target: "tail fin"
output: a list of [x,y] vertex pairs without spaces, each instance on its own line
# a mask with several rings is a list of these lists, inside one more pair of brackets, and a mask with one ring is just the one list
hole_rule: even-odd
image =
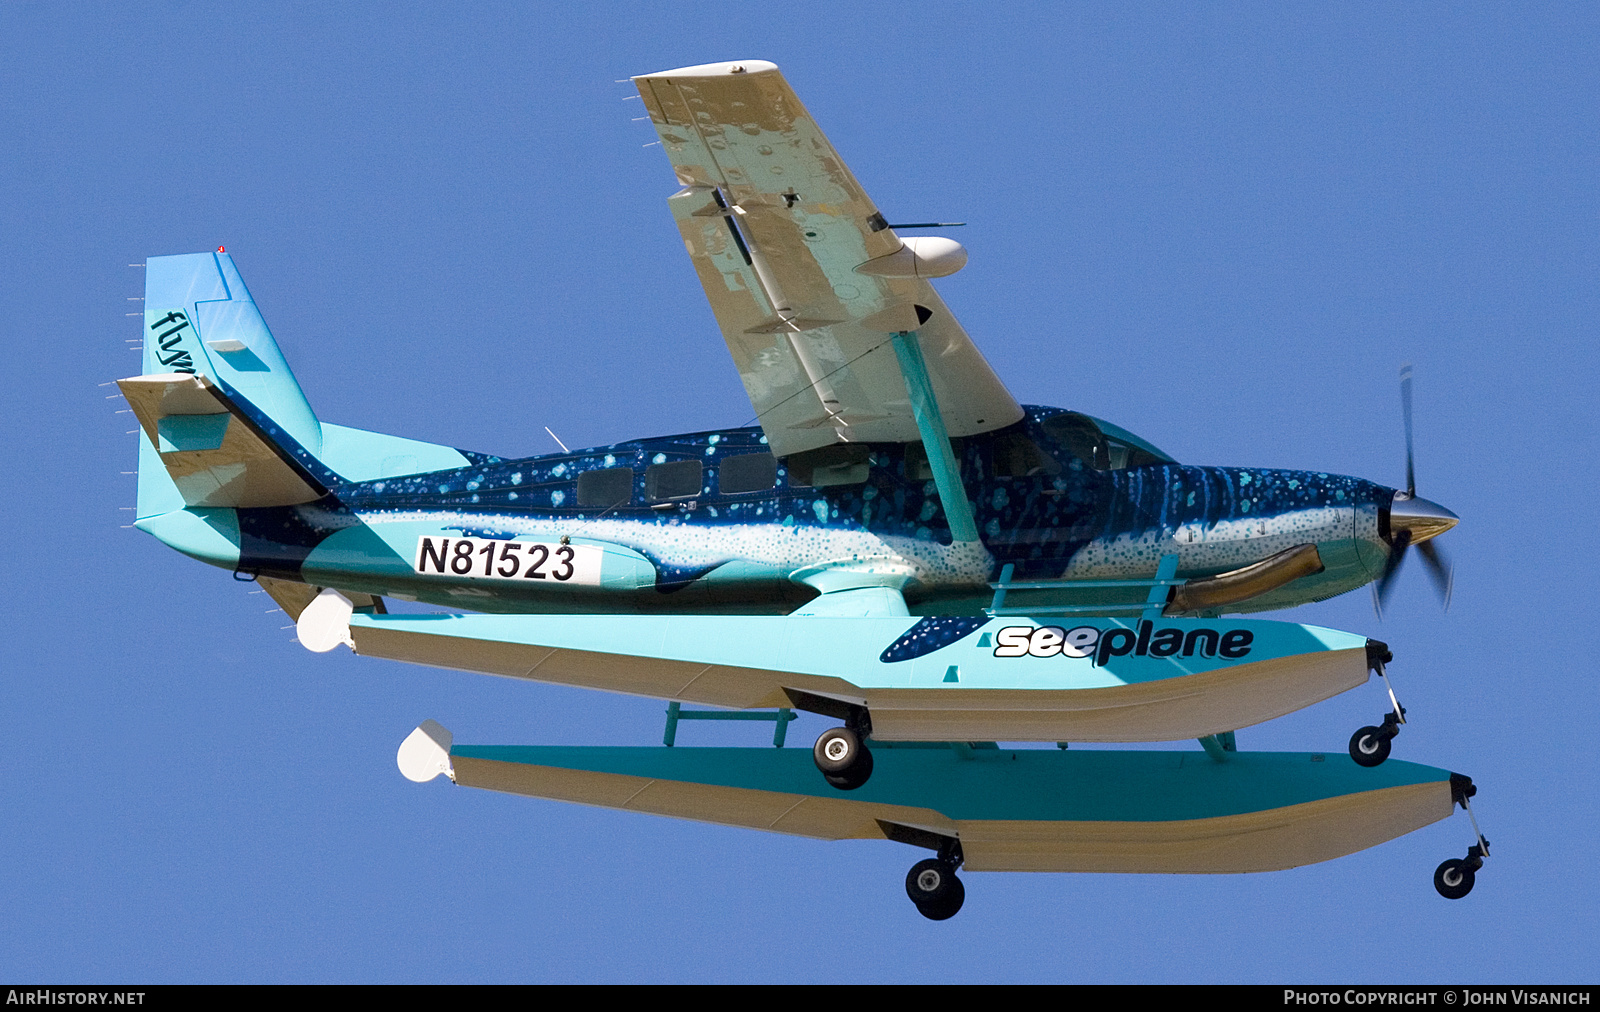
[[119,382],[148,439],[141,445],[138,518],[142,520],[190,507],[252,507],[290,505],[319,499],[337,477],[318,460],[324,442],[322,429],[229,256],[218,252],[147,258],[143,376]]
[[147,258],[143,375],[119,382],[147,437],[140,442],[137,526],[189,555],[223,567],[236,567],[243,556],[238,509],[289,506],[315,501],[345,482],[465,467],[470,458],[454,448],[318,422],[233,263],[231,256],[221,252]]
[[313,457],[322,453],[322,429],[228,254],[220,252],[147,258],[143,374],[187,373],[209,377],[227,393],[235,393],[249,401]]

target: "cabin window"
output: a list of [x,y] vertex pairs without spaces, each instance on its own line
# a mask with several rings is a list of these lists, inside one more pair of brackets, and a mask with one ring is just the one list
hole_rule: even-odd
[[737,494],[769,490],[775,486],[777,478],[777,461],[769,451],[721,458],[718,469],[718,489],[721,494]]
[[1027,436],[1021,433],[1007,433],[996,438],[992,445],[993,463],[993,474],[997,477],[1020,477],[1053,476],[1061,472],[1061,465]]
[[1047,435],[1064,449],[1096,470],[1115,470],[1173,463],[1171,459],[1106,434],[1092,418],[1073,412],[1048,418],[1041,423]]
[[1097,469],[1106,469],[1109,465],[1105,458],[1104,437],[1098,427],[1086,417],[1072,413],[1052,417],[1042,423],[1045,432],[1062,448],[1078,459]]
[[791,455],[786,459],[790,484],[803,486],[826,487],[864,483],[869,475],[870,451],[867,446],[859,444],[837,444]]
[[701,494],[703,467],[698,459],[650,465],[645,472],[645,493],[648,500],[657,501],[695,497]]
[[608,508],[631,501],[633,493],[634,474],[632,468],[610,468],[581,473],[577,479],[577,498],[579,507],[599,507]]
[[[925,481],[934,479],[933,472],[924,443],[917,442],[905,444],[905,476],[908,481]],[[964,440],[956,438],[951,440],[952,448],[959,469],[964,458]]]

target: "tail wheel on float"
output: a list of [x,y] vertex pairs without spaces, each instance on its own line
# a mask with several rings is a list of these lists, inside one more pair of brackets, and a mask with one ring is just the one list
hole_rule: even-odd
[[865,746],[862,736],[850,727],[838,727],[825,732],[817,739],[813,749],[814,760],[817,767],[832,786],[842,790],[854,790],[868,781],[873,769],[872,752]]
[[954,863],[938,858],[930,858],[917,863],[908,872],[906,880],[906,893],[922,915],[931,920],[945,920],[955,915],[963,905],[965,892],[963,884],[957,876]]

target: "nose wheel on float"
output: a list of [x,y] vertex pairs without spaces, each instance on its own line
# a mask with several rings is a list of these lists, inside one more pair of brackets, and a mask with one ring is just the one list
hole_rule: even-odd
[[1400,724],[1404,723],[1405,712],[1402,707],[1385,715],[1383,723],[1378,726],[1365,726],[1357,730],[1350,739],[1349,752],[1354,762],[1365,767],[1373,767],[1381,764],[1389,757],[1391,750],[1391,740],[1398,734]]
[[1439,894],[1449,900],[1464,898],[1474,888],[1476,872],[1482,868],[1485,858],[1489,856],[1489,843],[1483,836],[1471,808],[1469,799],[1476,795],[1477,789],[1467,776],[1452,773],[1450,780],[1453,798],[1468,814],[1477,842],[1469,847],[1465,859],[1448,859],[1439,865],[1434,874],[1434,887]]
[[1384,666],[1394,658],[1385,644],[1375,640],[1368,640],[1369,665],[1383,680],[1393,707],[1385,716],[1381,725],[1360,727],[1351,737],[1348,748],[1351,758],[1362,767],[1374,767],[1383,763],[1390,755],[1392,739],[1399,733],[1400,726],[1406,723],[1406,709],[1399,704]]

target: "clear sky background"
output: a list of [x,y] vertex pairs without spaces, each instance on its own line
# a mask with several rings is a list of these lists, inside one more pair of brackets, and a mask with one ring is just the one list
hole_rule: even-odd
[[[1593,4],[1071,4],[419,5],[48,4],[0,4],[0,328],[6,348],[0,601],[8,626],[0,687],[0,978],[16,981],[1591,981],[1600,976],[1595,575],[1599,17]],[[228,247],[321,418],[507,456],[552,451],[545,424],[572,446],[747,423],[752,414],[666,208],[673,180],[626,76],[741,57],[774,60],[890,220],[962,220],[972,262],[940,291],[1020,401],[1072,407],[1119,422],[1188,463],[1314,468],[1403,483],[1397,366],[1415,362],[1418,490],[1464,517],[1441,543],[1458,565],[1453,607],[1442,613],[1413,558],[1381,624],[1364,590],[1292,615],[1388,640],[1410,718],[1394,755],[1471,774],[1493,856],[1464,901],[1436,896],[1431,871],[1471,842],[1464,815],[1330,864],[1248,877],[967,874],[967,907],[950,923],[925,922],[903,896],[902,875],[921,852],[890,842],[816,842],[402,780],[393,753],[411,727],[431,716],[471,744],[654,744],[662,731],[662,703],[304,651],[268,599],[130,529],[136,427],[101,383],[134,373],[144,257]],[[1242,749],[1338,750],[1388,704],[1376,683],[1238,736]],[[679,744],[762,743],[765,725],[683,726]],[[803,749],[829,722],[806,716],[789,739]]]

